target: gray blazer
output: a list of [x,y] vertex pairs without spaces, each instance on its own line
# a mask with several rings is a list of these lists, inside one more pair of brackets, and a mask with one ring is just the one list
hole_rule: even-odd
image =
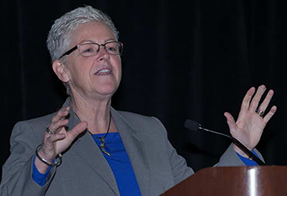
[[[78,137],[67,151],[63,153],[63,163],[58,167],[53,167],[46,183],[43,187],[34,182],[32,178],[32,163],[36,148],[42,141],[45,129],[55,114],[51,114],[46,116],[30,120],[17,123],[12,131],[11,140],[11,155],[3,166],[2,181],[0,187],[0,195],[55,195],[59,196],[66,195],[78,195],[82,196],[87,195],[119,195],[119,191],[114,177],[109,165],[89,133],[87,132]],[[127,112],[122,112],[111,109],[112,115],[132,164],[142,195],[159,195],[194,173],[192,169],[187,166],[185,159],[179,156],[168,140],[166,130],[160,121],[153,117],[149,117]],[[217,165],[222,166],[232,166],[243,165],[242,161],[238,158],[231,145],[221,158]],[[68,129],[80,122],[71,109],[69,118]],[[65,106],[69,105],[69,98],[64,105]]]

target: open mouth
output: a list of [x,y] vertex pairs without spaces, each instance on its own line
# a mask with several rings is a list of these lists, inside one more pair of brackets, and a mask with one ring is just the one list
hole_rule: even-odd
[[102,69],[96,72],[95,75],[108,75],[112,73],[112,70],[105,68],[106,69]]

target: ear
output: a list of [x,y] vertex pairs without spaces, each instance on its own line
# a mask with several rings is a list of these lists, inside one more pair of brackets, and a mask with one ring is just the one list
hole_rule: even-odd
[[69,76],[68,76],[66,68],[64,64],[59,60],[55,60],[52,65],[53,70],[54,72],[57,76],[62,82],[68,82],[69,80]]

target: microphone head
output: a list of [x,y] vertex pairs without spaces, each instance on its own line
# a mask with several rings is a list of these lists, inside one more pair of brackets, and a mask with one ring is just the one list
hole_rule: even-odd
[[186,128],[191,130],[196,131],[199,129],[200,125],[200,124],[194,121],[187,119],[185,122],[185,126]]

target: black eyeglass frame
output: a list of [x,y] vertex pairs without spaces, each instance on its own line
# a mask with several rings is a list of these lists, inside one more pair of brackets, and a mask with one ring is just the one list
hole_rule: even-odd
[[[111,42],[107,42],[103,44],[93,43],[95,42],[89,43],[85,43],[79,44],[69,50],[59,57],[59,59],[60,59],[65,56],[70,54],[77,49],[78,49],[79,45],[88,44],[95,44],[99,46],[98,49],[97,53],[96,54],[99,52],[101,46],[103,46],[106,51],[107,51],[106,49],[106,45],[110,43],[117,43],[119,44],[119,48],[121,48],[121,50],[118,50],[121,52],[117,55],[121,55],[122,53],[123,45],[124,44],[118,41],[109,41]],[[114,55],[116,54],[111,54]]]

